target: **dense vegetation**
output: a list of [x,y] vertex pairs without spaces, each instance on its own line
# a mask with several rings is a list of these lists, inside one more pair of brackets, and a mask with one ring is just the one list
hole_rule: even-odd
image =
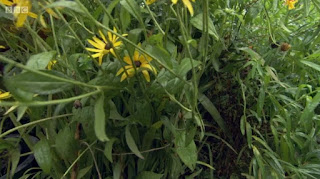
[[318,105],[320,101],[320,0],[124,0],[76,0],[72,1],[56,0],[0,0],[0,173],[1,178],[116,178],[276,178],[320,178],[320,109]]

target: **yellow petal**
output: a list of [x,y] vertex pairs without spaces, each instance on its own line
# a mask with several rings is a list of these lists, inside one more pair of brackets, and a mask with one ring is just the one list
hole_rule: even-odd
[[26,13],[29,14],[27,15],[35,19],[39,16],[38,15],[34,13],[30,12]]
[[[101,49],[100,45],[97,43],[89,39],[88,38],[88,42],[93,46],[99,49]],[[103,47],[103,49],[104,49],[104,48]]]
[[142,70],[142,72],[147,82],[150,82],[150,76],[148,71],[146,70]]
[[5,93],[0,92],[0,99],[7,99],[11,97],[11,96],[10,92],[3,92]]
[[1,3],[8,6],[12,6],[14,3],[10,1],[6,0],[0,0],[0,4]]
[[121,77],[120,82],[121,82],[127,78],[127,74],[125,73],[123,73]]
[[97,37],[93,37],[93,39],[100,47],[100,49],[104,49],[106,44],[98,38]]
[[52,9],[48,8],[45,10],[48,14],[49,14],[58,19],[59,19],[59,17]]
[[15,25],[17,26],[15,27],[22,27],[23,26],[25,21],[27,18],[27,14],[24,14],[22,13],[17,16],[17,21]]
[[101,52],[103,50],[99,49],[91,48],[86,48],[87,51],[94,52]]
[[182,0],[184,4],[188,9],[191,15],[192,17],[194,13],[192,5],[190,1],[191,0]]
[[172,3],[175,4],[176,4],[178,0],[172,0]]
[[109,43],[108,42],[105,37],[101,30],[99,30],[99,33],[102,38],[103,39],[105,43]]
[[103,55],[100,55],[99,58],[99,62],[98,60],[100,66],[102,63],[102,61]]
[[111,47],[110,52],[115,58],[116,56],[115,52],[113,48],[112,49]]
[[157,73],[156,69],[149,64],[143,64],[139,67],[149,69],[151,71],[156,74],[157,74]]
[[125,56],[123,59],[127,64],[132,65],[132,62],[129,56]]
[[101,53],[95,53],[97,54],[93,54],[92,57],[95,58],[102,56],[104,55]]
[[134,61],[139,61],[139,52],[136,50],[134,53],[134,58],[133,56]]
[[0,45],[0,49],[5,49],[7,47]]

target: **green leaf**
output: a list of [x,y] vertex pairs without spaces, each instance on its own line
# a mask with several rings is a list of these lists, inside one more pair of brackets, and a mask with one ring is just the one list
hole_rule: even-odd
[[189,145],[185,146],[185,141],[186,141],[185,137],[186,132],[184,131],[179,131],[178,133],[177,131],[175,137],[176,151],[182,161],[189,169],[193,171],[195,168],[195,167],[197,160],[197,149],[194,141],[192,140]]
[[311,102],[307,104],[306,108],[303,111],[302,115],[300,116],[300,120],[302,124],[303,124],[306,131],[307,132],[311,130],[312,126],[312,119],[314,115],[314,111],[317,106],[319,105],[320,101],[320,92],[318,92],[313,98]]
[[50,150],[50,148],[49,144],[47,140],[40,140],[34,147],[33,151],[34,153],[35,158],[37,162],[40,167],[45,173],[49,174],[52,166],[52,158]]
[[114,164],[113,173],[113,179],[120,179],[121,175],[121,167],[122,167],[120,162],[118,162],[118,164],[117,162],[115,166]]
[[141,16],[140,8],[136,1],[134,0],[121,0],[120,3],[130,14],[138,20],[140,20]]
[[99,96],[95,104],[94,110],[95,118],[94,126],[95,132],[96,135],[99,140],[104,142],[105,141],[109,141],[109,139],[106,134],[106,127],[105,122],[106,124],[106,118],[104,108],[104,96],[102,93],[101,96]]
[[138,176],[137,175],[136,179],[161,179],[163,175],[164,174],[160,174],[149,171],[144,171],[140,172]]
[[[202,31],[203,31],[203,13],[201,13],[197,15],[190,20],[191,24],[198,29]],[[211,20],[209,16],[208,19],[208,33],[214,37],[217,41],[219,40],[219,36],[214,25],[212,20]]]
[[302,63],[318,71],[320,71],[320,65],[317,64],[309,61],[302,60],[301,63]]
[[110,140],[106,142],[105,148],[104,150],[104,154],[111,163],[113,163],[112,154],[112,150],[114,142],[118,139],[115,138],[111,138]]
[[[64,82],[51,78],[34,73],[30,72],[25,72],[5,79],[5,83],[8,85],[22,90],[28,92],[40,94],[52,94],[60,92],[68,89],[72,87],[71,83]],[[64,78],[68,78],[67,76],[59,72],[55,71],[42,71],[53,76],[58,76]]]
[[212,102],[211,102],[209,98],[203,94],[199,94],[198,100],[210,114],[215,121],[216,121],[219,126],[223,131],[226,135],[230,136],[230,133],[226,126],[225,122],[224,121],[219,112]]
[[131,17],[128,11],[122,6],[121,5],[120,14],[120,19],[122,27],[123,30],[128,29],[126,28],[130,25],[131,21]]
[[249,148],[251,148],[252,142],[252,131],[250,123],[247,122],[246,125],[246,129],[247,141]]
[[144,158],[138,149],[138,148],[134,140],[134,139],[131,134],[130,129],[130,127],[131,126],[127,125],[125,131],[125,136],[127,144],[131,151],[137,156],[142,159],[144,159]]
[[70,162],[71,162],[76,158],[75,153],[74,151],[76,150],[75,145],[74,133],[70,130],[69,126],[66,126],[64,129],[60,130],[56,137],[55,142],[56,145],[55,145],[57,153],[59,154],[61,158]]
[[77,2],[71,1],[55,1],[57,2],[49,3],[51,4],[45,7],[46,8],[67,8],[79,13],[85,13],[81,7]]
[[20,121],[22,117],[23,117],[25,113],[28,108],[27,106],[19,106],[17,109],[17,114],[18,112],[17,119],[15,120]]
[[77,176],[77,179],[81,179],[91,170],[92,166],[92,165],[89,166],[80,170]]
[[[192,68],[192,64],[190,58],[184,58],[181,62],[178,68],[178,74],[182,76],[185,76],[189,70],[190,71]],[[196,60],[192,60],[193,64],[194,69],[195,68],[201,64],[201,62]]]
[[13,149],[10,149],[10,153],[11,167],[10,176],[13,177],[15,173],[17,167],[20,159],[20,150],[17,148]]
[[49,62],[52,60],[56,53],[56,51],[48,51],[50,52],[45,52],[34,55],[31,56],[28,61],[26,65],[28,67],[37,70],[43,70],[47,67]]

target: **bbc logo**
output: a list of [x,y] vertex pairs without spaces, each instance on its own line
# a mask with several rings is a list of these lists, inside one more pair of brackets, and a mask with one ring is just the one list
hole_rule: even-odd
[[28,13],[28,7],[26,6],[18,6],[12,7],[12,6],[10,7],[6,7],[5,9],[6,13]]

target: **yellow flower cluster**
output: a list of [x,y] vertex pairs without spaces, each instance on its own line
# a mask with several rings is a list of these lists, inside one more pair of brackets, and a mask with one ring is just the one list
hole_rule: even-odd
[[295,4],[299,1],[297,0],[285,0],[285,4],[288,6],[289,10],[294,9],[295,9]]
[[[98,58],[98,62],[101,66],[104,55],[111,53],[114,57],[118,58],[118,56],[115,51],[122,45],[122,41],[120,41],[118,37],[110,32],[108,32],[107,39],[101,30],[99,30],[100,38],[101,36],[102,40],[99,38],[95,36],[91,39],[86,40],[95,48],[86,48],[86,50],[96,53],[92,55],[91,54],[92,58]],[[141,71],[148,82],[150,82],[150,76],[148,71],[146,70],[150,70],[156,74],[157,73],[155,68],[150,65],[152,58],[148,56],[141,54],[136,50],[132,59],[128,55],[123,58],[123,61],[128,64],[123,68],[122,68],[117,72],[116,76],[122,74],[121,78],[121,82],[127,78],[128,77],[133,77],[135,73],[141,69]],[[116,27],[112,30],[117,33]],[[122,36],[126,36],[129,34],[122,34]]]

